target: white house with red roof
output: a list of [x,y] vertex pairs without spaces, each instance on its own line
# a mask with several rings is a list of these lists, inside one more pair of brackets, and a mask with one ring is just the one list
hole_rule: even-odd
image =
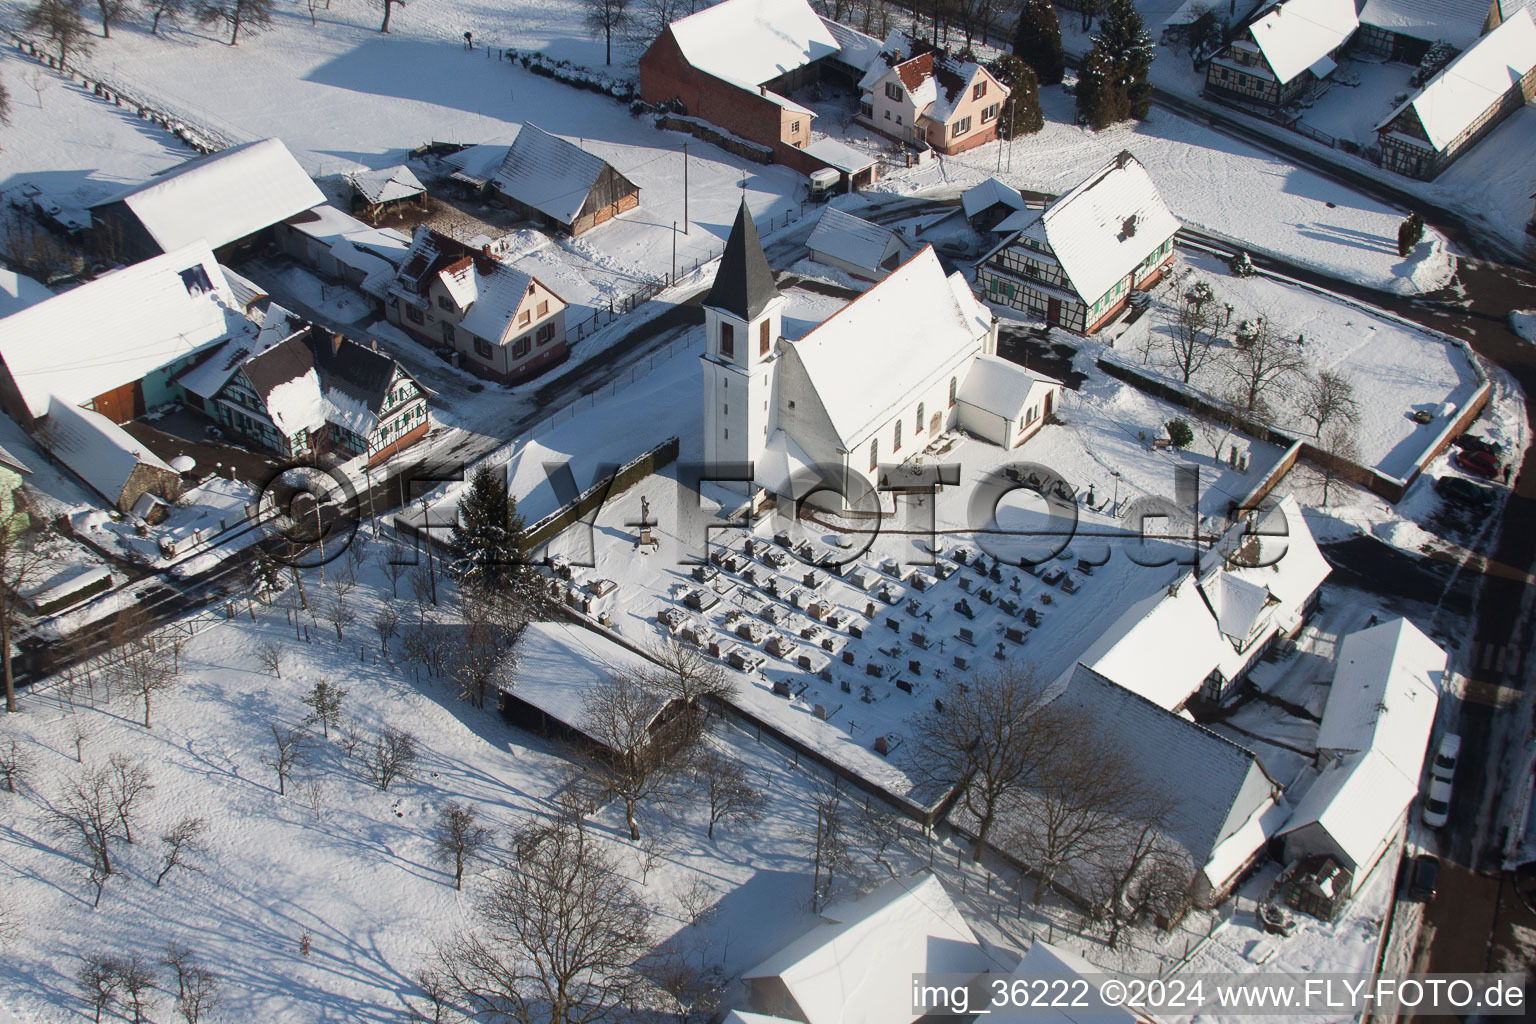
[[892,138],[947,154],[962,152],[996,139],[999,114],[1010,90],[980,64],[959,59],[896,30],[890,35],[860,81],[861,105],[858,121]]

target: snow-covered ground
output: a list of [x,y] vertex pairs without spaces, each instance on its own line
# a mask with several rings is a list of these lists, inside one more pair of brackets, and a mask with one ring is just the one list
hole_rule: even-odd
[[1536,341],[1536,310],[1523,310],[1510,313],[1510,326],[1513,332],[1528,341]]
[[[1394,478],[1406,475],[1452,416],[1482,385],[1464,350],[1440,336],[1372,312],[1351,302],[1261,274],[1246,278],[1234,276],[1222,260],[1184,253],[1179,256],[1179,269],[1156,293],[1158,306],[1114,341],[1119,361],[1177,384],[1183,379],[1167,343],[1169,318],[1178,299],[1175,289],[1189,289],[1197,280],[1210,283],[1219,304],[1232,304],[1232,325],[1262,317],[1283,339],[1301,340],[1297,350],[1313,373],[1328,369],[1343,373],[1352,384],[1360,418],[1354,430],[1360,462]],[[1305,417],[1301,390],[1294,386],[1277,387],[1266,399],[1274,425],[1296,436],[1310,436],[1315,428]],[[1230,394],[1234,384],[1225,342],[1190,379],[1191,385],[1218,400]],[[1141,338],[1164,336],[1145,363],[1141,362]],[[1421,425],[1411,418],[1419,410],[1434,414],[1433,422]]]

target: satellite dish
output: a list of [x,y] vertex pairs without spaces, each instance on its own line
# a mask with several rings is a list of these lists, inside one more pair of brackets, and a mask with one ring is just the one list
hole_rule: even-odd
[[179,455],[170,461],[171,468],[177,472],[185,474],[192,471],[196,465],[196,461],[191,456],[185,455]]

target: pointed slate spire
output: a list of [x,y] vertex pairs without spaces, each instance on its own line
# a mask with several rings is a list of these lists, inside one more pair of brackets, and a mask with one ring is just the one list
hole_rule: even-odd
[[713,284],[703,304],[723,311],[743,321],[751,322],[769,303],[779,295],[757,234],[754,222],[746,203],[743,199],[723,253]]

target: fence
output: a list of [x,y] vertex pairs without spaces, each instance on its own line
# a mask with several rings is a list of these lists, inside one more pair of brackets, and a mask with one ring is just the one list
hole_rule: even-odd
[[534,550],[612,498],[675,460],[680,446],[679,438],[672,437],[621,467],[612,474],[594,483],[576,499],[535,523],[526,530],[520,546],[524,554]]
[[149,121],[170,132],[189,148],[203,154],[217,152],[237,144],[230,136],[197,123],[194,119],[175,111],[167,104],[149,101],[89,70],[70,64],[43,51],[32,41],[11,32],[12,41],[18,51],[76,82],[99,98],[120,107],[126,106],[134,108],[141,119]]

